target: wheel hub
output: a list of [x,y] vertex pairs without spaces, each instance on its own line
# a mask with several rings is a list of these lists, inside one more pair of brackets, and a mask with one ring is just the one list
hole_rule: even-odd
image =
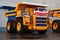
[[56,24],[55,22],[53,25],[54,30],[56,30],[58,26],[57,22]]
[[20,31],[21,29],[21,25],[19,21],[17,24],[17,31]]
[[10,23],[8,23],[7,26],[7,30],[10,30]]

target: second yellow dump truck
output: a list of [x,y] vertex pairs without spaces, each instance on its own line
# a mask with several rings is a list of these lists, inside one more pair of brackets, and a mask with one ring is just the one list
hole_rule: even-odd
[[54,9],[49,11],[50,19],[50,23],[52,27],[53,32],[60,32],[60,8],[56,8]]
[[5,13],[5,15],[8,19],[7,26],[6,25],[7,32],[10,32],[8,33],[13,32],[18,32],[19,33],[23,31],[29,31],[27,30],[33,31],[31,30],[36,30],[40,33],[43,34],[47,32],[47,29],[48,31],[50,27],[49,26],[49,22],[48,18],[49,20],[48,16],[48,12],[46,8],[49,6],[47,5],[41,4],[31,3],[25,2],[22,2],[18,3],[15,9],[15,10],[10,11]]

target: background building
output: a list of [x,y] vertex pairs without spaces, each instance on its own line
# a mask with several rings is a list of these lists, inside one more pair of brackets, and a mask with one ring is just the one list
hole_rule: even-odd
[[[60,0],[0,0],[0,27],[6,27],[7,18],[4,16],[5,12],[9,10],[14,9],[14,8],[18,2],[24,1],[27,2],[37,3],[41,4],[40,3],[49,5],[48,9],[50,9],[59,8],[60,6]],[[3,7],[4,6],[6,7]]]

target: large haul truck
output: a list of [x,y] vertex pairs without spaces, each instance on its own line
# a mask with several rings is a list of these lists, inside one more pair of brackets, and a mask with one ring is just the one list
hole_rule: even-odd
[[46,33],[49,28],[50,28],[49,26],[49,22],[48,18],[49,20],[48,16],[48,12],[46,8],[49,6],[47,5],[41,4],[31,3],[25,2],[22,2],[18,3],[15,9],[15,10],[10,11],[5,13],[5,15],[8,19],[6,29],[8,30],[6,31],[10,33],[11,32],[18,32],[19,33],[23,31],[29,31],[27,30],[33,31],[31,30],[36,30],[40,33],[42,34]]
[[49,16],[50,20],[50,23],[52,27],[53,32],[60,32],[60,8],[56,8],[54,9],[49,11],[50,18]]

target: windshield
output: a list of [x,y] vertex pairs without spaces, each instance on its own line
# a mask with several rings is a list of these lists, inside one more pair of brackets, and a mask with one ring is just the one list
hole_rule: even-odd
[[36,8],[35,11],[38,11],[38,8]]
[[39,11],[46,11],[48,10],[44,9],[39,8]]
[[44,8],[36,8],[35,11],[48,11]]

